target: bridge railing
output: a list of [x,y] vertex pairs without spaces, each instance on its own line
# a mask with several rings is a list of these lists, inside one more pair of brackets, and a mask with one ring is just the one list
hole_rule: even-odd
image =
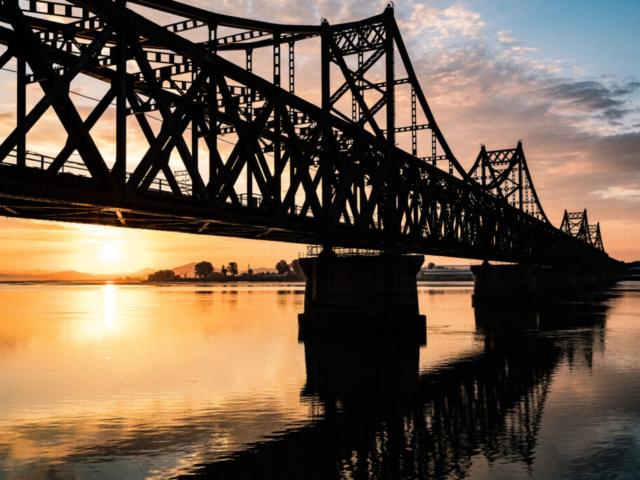
[[[55,161],[55,157],[50,156],[27,150],[25,156],[25,167],[40,170],[47,170],[50,165]],[[67,160],[60,168],[59,173],[84,177],[91,177],[90,173],[86,165],[82,161]],[[186,171],[176,171],[175,175],[177,182],[184,196],[192,196],[192,187],[190,177],[185,175]],[[173,194],[169,182],[165,179],[160,177],[153,180],[150,186],[150,190],[162,193]],[[14,149],[2,164],[8,166],[17,166],[17,151]],[[131,172],[126,172],[126,178],[131,177]]]
[[[340,257],[355,256],[379,256],[383,254],[381,250],[357,248],[341,247],[333,247],[332,249],[333,253]],[[323,252],[324,248],[322,245],[308,245],[305,252],[300,252],[298,256],[300,258],[310,258],[319,256]]]
[[[26,151],[25,158],[26,167],[45,170],[56,158],[30,151]],[[60,173],[63,173],[79,175],[87,177],[90,176],[88,170],[83,162],[69,160],[60,168]],[[2,163],[6,165],[17,166],[17,154],[14,149],[8,156],[8,159]]]

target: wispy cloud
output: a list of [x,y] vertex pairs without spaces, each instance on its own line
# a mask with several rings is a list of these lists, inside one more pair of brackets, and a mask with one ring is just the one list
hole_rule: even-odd
[[548,96],[557,102],[555,108],[560,112],[566,112],[576,114],[598,114],[603,119],[609,121],[619,121],[635,109],[628,103],[628,96],[636,92],[640,87],[640,82],[630,81],[623,85],[617,85],[607,86],[604,82],[592,81],[567,81],[542,89],[541,93]]
[[515,44],[519,44],[523,43],[517,38],[512,36],[510,31],[499,31],[497,34],[498,40],[502,43],[511,45]]
[[479,14],[470,10],[459,4],[455,4],[443,10],[431,7],[424,3],[413,3],[410,11],[401,16],[401,29],[412,36],[422,34],[440,39],[449,39],[461,37],[471,39],[479,39],[483,37],[483,29],[486,25]]
[[598,195],[600,198],[607,199],[614,199],[635,202],[640,202],[640,188],[636,188],[618,187],[615,186],[606,188],[605,190],[600,190],[592,192],[594,195]]

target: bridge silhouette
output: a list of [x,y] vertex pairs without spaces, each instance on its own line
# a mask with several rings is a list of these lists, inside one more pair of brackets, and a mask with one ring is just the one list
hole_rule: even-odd
[[[334,25],[325,20],[319,25],[282,25],[218,14],[170,0],[87,1],[4,0],[0,9],[0,41],[6,48],[0,56],[0,67],[15,72],[16,124],[0,144],[0,211],[6,216],[258,239],[359,249],[574,267],[587,265],[603,270],[618,268],[619,263],[605,254],[599,229],[569,213],[560,230],[548,221],[534,187],[520,142],[515,149],[488,151],[483,147],[472,169],[467,173],[451,151],[428,105],[390,6],[382,14],[360,21]],[[31,129],[57,121],[61,126],[44,141],[27,141]],[[92,128],[106,120],[112,139],[107,143]],[[296,77],[308,76],[303,95],[296,93]],[[304,70],[296,69],[296,50],[306,53]],[[76,103],[96,100],[90,112]],[[131,139],[136,135],[146,143],[143,149]]]

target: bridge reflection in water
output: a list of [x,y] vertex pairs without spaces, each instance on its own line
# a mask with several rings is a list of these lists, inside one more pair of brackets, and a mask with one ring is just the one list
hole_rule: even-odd
[[[310,425],[288,430],[221,461],[203,466],[192,475],[216,478],[273,478],[283,479],[328,478],[424,478],[462,476],[470,472],[474,457],[481,455],[489,462],[519,463],[524,473],[531,472],[544,405],[553,376],[561,362],[579,363],[591,369],[594,350],[603,344],[608,299],[613,295],[602,293],[570,303],[562,302],[546,304],[537,309],[475,309],[477,335],[484,339],[484,349],[434,371],[420,372],[420,340],[378,339],[315,337],[304,339],[307,381],[301,393],[315,408],[317,420]],[[583,335],[559,335],[559,329],[584,328]]]

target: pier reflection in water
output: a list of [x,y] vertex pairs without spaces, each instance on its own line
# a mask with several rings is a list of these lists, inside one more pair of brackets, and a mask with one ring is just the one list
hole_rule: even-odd
[[0,417],[0,479],[61,478],[167,478],[176,476],[242,479],[423,478],[583,478],[595,472],[631,478],[640,466],[634,458],[640,446],[640,357],[635,349],[640,339],[640,285],[629,283],[609,293],[546,305],[537,310],[508,309],[472,310],[470,288],[447,286],[420,288],[421,311],[428,317],[427,346],[418,339],[298,337],[296,317],[302,306],[301,288],[294,286],[228,287],[0,287]]
[[[360,336],[356,338],[313,336],[304,339],[307,382],[300,395],[311,400],[317,413],[316,421],[312,425],[280,434],[276,439],[263,442],[224,461],[205,466],[197,474],[214,478],[280,478],[284,479],[321,478],[444,478],[468,476],[472,472],[473,459],[481,455],[489,462],[503,460],[515,465],[510,471],[531,476],[544,405],[555,370],[563,360],[591,367],[594,345],[597,349],[603,343],[607,304],[613,294],[597,294],[577,301],[545,303],[541,308],[496,307],[475,309],[475,319],[483,349],[434,372],[420,373],[420,340]],[[565,327],[581,327],[585,332],[577,337],[557,335]]]

